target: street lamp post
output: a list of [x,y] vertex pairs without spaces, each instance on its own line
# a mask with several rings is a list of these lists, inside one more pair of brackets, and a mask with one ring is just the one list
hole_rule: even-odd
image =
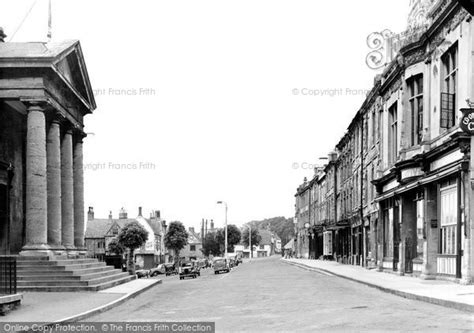
[[228,256],[227,248],[228,240],[227,220],[227,218],[228,206],[226,202],[222,201],[218,201],[217,204],[224,204],[225,206],[225,258],[229,257]]

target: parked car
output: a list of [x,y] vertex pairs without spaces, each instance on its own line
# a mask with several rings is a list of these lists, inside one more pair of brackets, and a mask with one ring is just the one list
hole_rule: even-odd
[[180,280],[182,280],[187,277],[190,277],[195,278],[200,275],[200,273],[196,265],[195,265],[191,262],[187,262],[189,263],[184,263],[180,266],[179,270],[179,274]]
[[150,276],[153,277],[162,274],[166,274],[166,271],[165,264],[160,264],[150,270]]
[[223,272],[230,272],[230,268],[228,260],[224,258],[214,258],[213,265],[214,269],[214,273],[217,274]]
[[165,270],[165,275],[168,276],[178,274],[178,272],[175,265],[176,264],[170,263],[166,264],[164,264]]

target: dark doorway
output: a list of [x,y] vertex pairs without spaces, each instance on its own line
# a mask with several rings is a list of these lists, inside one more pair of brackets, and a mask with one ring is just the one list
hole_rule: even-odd
[[0,161],[0,255],[10,255],[10,224],[9,201],[9,194],[10,186],[13,175],[13,168],[8,164]]
[[0,183],[0,255],[5,255],[10,254],[9,237],[10,230],[9,229],[9,224],[8,201],[8,186]]

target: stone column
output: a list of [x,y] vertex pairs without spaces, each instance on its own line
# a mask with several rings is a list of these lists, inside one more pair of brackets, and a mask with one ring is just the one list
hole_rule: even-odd
[[47,216],[48,220],[48,242],[54,250],[64,249],[61,244],[62,235],[61,226],[61,151],[60,122],[59,116],[55,116],[49,128],[47,140],[47,183],[48,181],[47,194],[48,212]]
[[83,160],[83,139],[86,135],[81,132],[77,133],[74,147],[73,164],[74,192],[74,245],[78,250],[85,251],[84,238],[85,227],[84,208],[84,183]]
[[27,110],[26,160],[26,225],[25,232],[26,244],[22,250],[21,255],[50,255],[47,237],[47,178],[46,129],[45,112],[43,103],[29,103]]
[[61,207],[62,223],[62,244],[68,251],[75,250],[74,243],[74,205],[73,172],[73,140],[72,129],[66,128],[62,139],[61,152],[61,187],[62,203]]

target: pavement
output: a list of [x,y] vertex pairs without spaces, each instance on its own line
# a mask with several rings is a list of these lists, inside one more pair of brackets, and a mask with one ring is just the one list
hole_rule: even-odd
[[80,320],[110,309],[117,306],[162,282],[162,279],[152,278],[147,279],[137,279],[130,282],[97,292],[25,292],[20,307],[4,316],[0,316],[0,323],[17,322],[40,322],[55,323],[72,322]]
[[426,302],[465,311],[474,312],[474,285],[461,285],[453,282],[440,280],[423,280],[417,277],[401,276],[390,273],[379,272],[375,270],[369,270],[359,266],[345,265],[330,261],[313,260],[303,259],[283,259],[284,262],[303,268],[336,276],[358,282],[379,289],[383,291],[410,299]]

